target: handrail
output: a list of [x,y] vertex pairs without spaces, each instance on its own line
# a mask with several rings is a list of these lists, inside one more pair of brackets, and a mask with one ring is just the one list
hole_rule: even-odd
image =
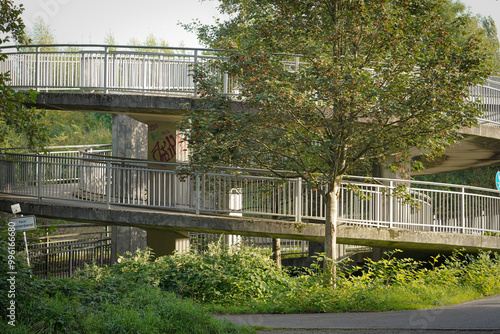
[[[90,149],[106,147],[110,147],[113,145],[111,144],[93,144],[91,145],[76,145],[54,146],[48,146],[43,149],[47,151],[57,149],[68,149],[66,150],[75,149]],[[26,147],[13,147],[1,148],[0,146],[0,152],[20,150],[29,150],[32,148]]]
[[27,48],[58,48],[65,47],[70,48],[74,47],[85,48],[111,48],[134,49],[146,49],[169,50],[186,50],[190,51],[195,50],[206,52],[219,52],[224,50],[218,49],[202,48],[180,47],[151,46],[143,45],[122,45],[100,44],[93,44],[43,44],[21,45],[6,45],[4,46],[0,45],[0,51],[7,49],[16,49],[16,51],[20,49]]
[[[190,175],[178,175],[170,164],[134,160],[129,163],[103,156],[98,159],[69,157],[52,155],[18,154],[5,153],[0,158],[0,192],[23,196],[103,203],[107,205],[120,205],[179,210],[199,214],[227,214],[233,212],[256,217],[271,217],[296,221],[321,221],[325,219],[325,204],[318,190],[309,188],[300,178],[281,179],[253,171],[245,173],[240,169],[227,168],[210,173]],[[500,233],[500,191],[479,187],[396,179],[349,176],[343,181],[339,202],[339,222],[346,225],[384,227],[471,234]],[[396,193],[401,184],[406,184],[407,197],[397,197]]]
[[[56,44],[48,45],[5,46],[0,48],[1,53],[7,56],[5,60],[0,63],[0,73],[10,72],[10,86],[16,89],[57,90],[103,91],[105,93],[120,92],[190,96],[198,96],[196,84],[193,80],[191,74],[193,65],[206,63],[218,57],[209,54],[219,52],[219,50],[211,49],[177,47],[133,46],[93,44]],[[213,73],[220,76],[223,83],[221,89],[223,93],[230,95],[235,93],[235,83],[227,75]]]
[[[0,52],[8,58],[0,63],[0,73],[10,72],[10,86],[21,90],[32,89],[39,91],[99,91],[107,94],[112,93],[148,94],[198,97],[198,88],[192,77],[192,65],[205,64],[219,57],[223,50],[197,48],[121,45],[91,44],[40,44],[22,46],[16,45],[0,46]],[[471,87],[471,98],[480,100],[485,112],[478,121],[497,127],[500,120],[500,81],[498,76],[493,76],[481,86]],[[221,81],[220,92],[229,95],[235,95],[240,91],[235,79],[214,70],[213,75]],[[300,65],[300,55],[285,55],[296,59],[286,66],[296,67]]]

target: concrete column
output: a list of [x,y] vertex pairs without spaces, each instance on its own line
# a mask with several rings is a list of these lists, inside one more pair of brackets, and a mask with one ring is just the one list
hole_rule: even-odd
[[147,241],[148,247],[152,248],[154,252],[156,257],[173,254],[174,251],[181,252],[185,252],[189,251],[190,244],[189,243],[189,234],[186,232],[180,232],[168,230],[163,230],[147,229]]
[[[147,125],[136,120],[124,114],[114,114],[112,122],[112,150],[113,156],[126,158],[139,159],[147,159]],[[112,259],[114,263],[117,259],[117,255],[125,255],[125,252],[133,253],[139,249],[143,251],[146,247],[147,233],[145,230],[133,227],[123,226],[112,226],[111,230],[112,236]],[[114,180],[116,182],[134,182],[134,180],[126,179],[125,175],[121,175],[117,173]],[[114,194],[120,196],[125,194],[125,186],[120,194]]]
[[325,252],[324,243],[322,242],[317,242],[309,241],[309,257],[318,255],[318,253],[323,253]]
[[127,252],[134,253],[138,250],[142,250],[146,249],[146,231],[139,228],[122,226],[112,226],[111,231],[112,246],[112,250],[111,254],[113,264],[118,258],[118,256],[125,256]]
[[166,162],[177,162],[177,151],[178,141],[175,122],[153,121],[148,121],[148,155],[147,159],[151,161]]
[[[173,162],[184,161],[183,145],[177,135],[176,122],[158,121],[149,118],[142,119],[144,123],[122,114],[113,115],[113,156],[162,162]],[[148,247],[152,249],[156,256],[170,255],[175,251],[181,252],[189,250],[189,234],[165,230],[142,230],[131,227],[113,227],[113,233],[117,234],[116,243],[116,253],[126,248],[136,248],[135,244],[129,245],[129,237],[134,234],[140,234],[143,241],[142,248]],[[182,191],[183,187],[190,186],[187,182],[174,182],[178,193],[176,198],[177,204],[189,203],[188,191]],[[147,196],[147,189],[149,185],[145,183],[143,190],[139,189],[137,194],[123,194],[127,196]],[[133,182],[137,184],[137,180],[125,173],[119,182]],[[181,198],[180,194],[185,194],[186,198]]]
[[112,122],[112,134],[113,156],[137,159],[142,159],[146,160],[148,157],[148,140],[147,142],[148,134],[148,129],[147,125],[123,114],[114,114]]

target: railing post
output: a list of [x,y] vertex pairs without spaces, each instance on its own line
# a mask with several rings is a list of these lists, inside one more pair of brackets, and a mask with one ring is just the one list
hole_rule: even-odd
[[296,181],[295,200],[295,216],[296,222],[301,222],[302,214],[302,180],[299,176]]
[[461,203],[462,223],[462,233],[465,234],[466,232],[466,221],[465,204],[465,189],[466,188],[462,187],[462,199]]
[[103,85],[105,95],[106,94],[108,93],[108,54],[109,48],[110,47],[106,46],[104,48],[104,77],[103,79],[104,81]]
[[146,70],[147,68],[146,66],[146,54],[142,55],[142,72],[143,76],[142,81],[142,93],[145,94],[146,92],[147,72],[146,74]]
[[71,243],[69,246],[69,277],[72,277],[73,275],[73,246]]
[[224,94],[228,95],[229,91],[228,77],[228,73],[226,72],[224,72],[223,75],[223,94]]
[[36,159],[36,164],[35,168],[37,181],[37,196],[39,201],[41,202],[42,198],[41,193],[41,177],[42,171],[40,158],[39,154],[37,154]]
[[196,173],[195,182],[195,187],[196,191],[195,196],[195,202],[196,214],[198,215],[200,212],[200,178],[199,173]]
[[[194,75],[194,70],[195,70],[198,63],[198,50],[194,50],[194,60],[193,73]],[[197,97],[198,93],[197,92],[197,85],[195,81],[193,76],[193,85],[194,83],[193,90],[193,96],[196,97]]]
[[390,181],[389,185],[390,189],[389,204],[389,227],[392,228],[393,228],[393,218],[394,220],[393,213],[393,181]]
[[110,201],[111,183],[111,165],[110,161],[107,161],[106,166],[106,204],[108,209],[110,209]]
[[36,47],[35,50],[36,59],[35,64],[35,89],[38,93],[40,91],[39,86],[39,73],[40,69],[39,62],[40,59],[39,54],[39,47]]

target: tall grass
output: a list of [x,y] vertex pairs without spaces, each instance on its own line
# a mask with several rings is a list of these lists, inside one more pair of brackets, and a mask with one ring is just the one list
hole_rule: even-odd
[[500,260],[497,254],[484,251],[475,255],[457,252],[446,258],[435,257],[431,262],[416,261],[410,258],[397,258],[399,251],[388,252],[386,258],[376,262],[368,260],[362,268],[344,262],[338,264],[337,288],[324,287],[321,269],[321,256],[313,267],[290,275],[285,271],[276,269],[268,254],[263,250],[249,247],[227,248],[213,243],[206,252],[194,252],[163,257],[150,262],[151,252],[138,253],[133,257],[122,259],[121,263],[109,268],[88,268],[84,273],[90,277],[112,277],[123,276],[132,281],[142,282],[183,297],[193,299],[205,305],[213,312],[254,312],[279,313],[375,311],[427,308],[457,303],[488,295],[500,293]]
[[[236,325],[215,319],[200,305],[194,301],[182,298],[173,293],[164,290],[149,281],[147,276],[141,273],[144,257],[130,260],[123,266],[104,268],[92,266],[81,272],[79,276],[75,278],[41,280],[31,276],[24,264],[25,260],[16,256],[16,271],[15,278],[15,298],[8,297],[9,284],[7,280],[7,272],[11,271],[8,266],[8,249],[5,224],[0,223],[0,318],[0,333],[138,333],[251,333],[255,331],[249,327]],[[12,299],[15,303],[15,314],[14,327],[8,323],[13,319],[7,317],[7,308]],[[137,273],[133,276],[120,271],[126,268],[132,273],[132,267],[136,267]]]
[[49,280],[31,279],[24,273],[19,284],[23,291],[16,300],[18,304],[17,325],[14,329],[3,323],[0,327],[0,332],[65,333],[237,333],[252,332],[253,328],[237,326],[213,319],[207,312],[281,313],[375,311],[427,308],[456,303],[488,295],[500,293],[500,259],[496,253],[484,252],[475,255],[456,253],[443,259],[437,257],[428,263],[407,258],[395,258],[397,251],[388,253],[386,258],[377,262],[368,260],[364,266],[358,267],[345,263],[338,263],[337,289],[323,286],[320,255],[317,263],[310,268],[292,273],[277,269],[264,250],[248,247],[226,248],[213,243],[205,252],[193,252],[154,259],[149,249],[121,259],[119,263],[108,267],[88,266],[73,279],[53,279]]

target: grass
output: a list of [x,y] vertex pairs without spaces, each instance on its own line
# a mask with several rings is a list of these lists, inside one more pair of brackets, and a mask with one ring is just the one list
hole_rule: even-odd
[[35,279],[31,297],[19,301],[16,327],[12,327],[3,322],[0,326],[0,332],[5,333],[162,333],[247,333],[254,332],[251,328],[224,322],[215,319],[198,304],[192,301],[180,298],[172,293],[165,292],[154,286],[136,284],[119,279],[109,279],[98,282],[93,280],[81,279],[54,279],[44,281]]
[[139,252],[110,267],[87,266],[75,279],[29,279],[29,274],[19,277],[18,324],[15,329],[0,324],[0,332],[30,333],[252,333],[254,328],[225,323],[211,317],[209,313],[298,313],[321,312],[377,311],[429,308],[458,303],[500,293],[500,260],[497,254],[485,252],[474,255],[456,253],[446,258],[435,257],[431,262],[422,262],[407,258],[396,258],[397,252],[390,252],[387,258],[377,262],[369,261],[362,267],[338,264],[337,289],[323,286],[324,277],[320,269],[322,257],[312,267],[290,275],[287,271],[277,269],[267,253],[260,249],[245,247],[228,249],[212,243],[205,251],[160,257],[153,261],[151,251]]

